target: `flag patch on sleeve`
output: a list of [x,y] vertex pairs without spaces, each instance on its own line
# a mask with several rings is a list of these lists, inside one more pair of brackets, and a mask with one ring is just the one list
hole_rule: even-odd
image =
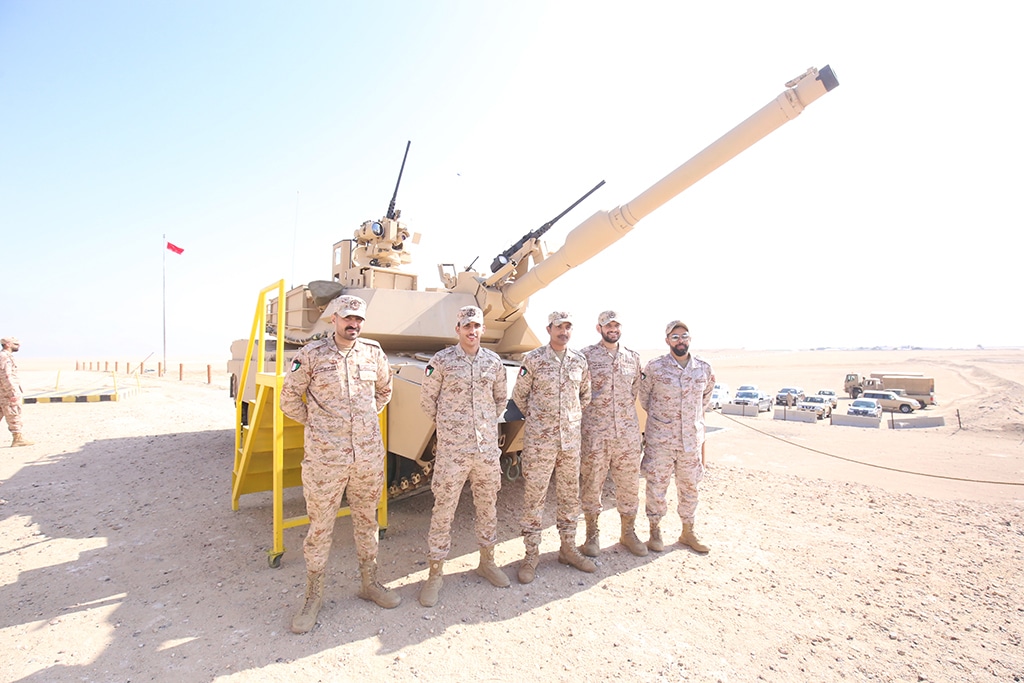
[[300,360],[296,359],[294,359],[291,368],[292,373],[296,371],[300,368],[301,364]]
[[432,375],[435,369],[433,366],[428,364],[425,369],[425,376],[429,376],[428,377]]
[[527,369],[524,365],[520,368],[519,375],[520,377],[525,376],[527,373]]

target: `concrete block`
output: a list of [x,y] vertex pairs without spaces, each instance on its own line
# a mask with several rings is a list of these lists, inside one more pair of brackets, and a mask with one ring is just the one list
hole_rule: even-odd
[[890,422],[890,428],[897,429],[930,428],[944,426],[945,422],[943,416],[898,417],[894,416]]
[[774,414],[774,420],[795,421],[813,423],[817,422],[816,414],[812,412],[799,410],[795,408],[788,408],[784,406],[776,406]]
[[759,413],[756,405],[752,406],[744,405],[738,405],[729,403],[722,406],[721,413],[725,415],[737,415],[751,417],[757,417]]
[[881,422],[881,418],[877,418],[864,416],[854,416],[837,413],[833,413],[831,420],[831,425],[844,426],[850,426],[866,428],[880,428]]

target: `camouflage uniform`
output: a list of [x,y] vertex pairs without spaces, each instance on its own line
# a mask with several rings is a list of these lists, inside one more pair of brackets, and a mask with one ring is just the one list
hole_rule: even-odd
[[636,398],[640,389],[641,369],[639,354],[620,345],[616,353],[610,353],[600,342],[582,349],[589,367],[592,384],[592,401],[582,412],[582,435],[581,463],[582,487],[581,497],[583,513],[587,515],[599,514],[602,509],[601,499],[604,482],[610,470],[615,489],[617,511],[624,515],[635,516],[638,508],[638,494],[641,453],[641,439],[636,408]]
[[392,397],[391,370],[384,352],[376,342],[357,337],[351,349],[339,349],[332,335],[307,345],[297,353],[281,390],[281,409],[288,417],[305,425],[304,458],[302,462],[303,489],[310,525],[304,544],[304,553],[308,572],[322,572],[327,563],[337,511],[346,488],[352,520],[357,555],[361,564],[376,559],[378,529],[376,511],[384,485],[384,450],[378,415]]
[[704,418],[716,380],[710,364],[692,354],[685,367],[681,367],[670,353],[650,361],[644,368],[639,397],[641,406],[648,413],[645,431],[646,446],[642,466],[646,480],[646,513],[652,525],[656,526],[667,512],[666,491],[674,471],[678,495],[678,513],[684,524],[693,524],[698,498],[697,485],[703,477],[704,468],[701,462],[701,452],[704,439]]
[[561,361],[549,344],[525,354],[512,397],[526,419],[522,465],[525,480],[524,507],[521,522],[524,539],[528,549],[539,546],[544,503],[553,470],[555,474],[556,498],[556,524],[562,539],[573,543],[580,511],[579,484],[580,456],[580,424],[583,410],[591,401],[591,380],[586,358],[579,352],[566,348]]
[[2,418],[6,419],[8,428],[12,434],[20,434],[22,430],[22,402],[23,393],[17,373],[17,367],[13,357],[13,351],[4,348],[0,353],[0,404],[2,404]]
[[476,533],[479,546],[490,549],[497,541],[496,501],[501,484],[498,438],[498,421],[507,404],[507,381],[505,369],[498,355],[481,347],[472,358],[457,344],[435,354],[426,368],[421,390],[420,407],[437,425],[437,449],[431,486],[435,498],[428,537],[428,557],[432,560],[444,560],[449,553],[451,542],[451,526],[465,481],[470,480],[476,512]]

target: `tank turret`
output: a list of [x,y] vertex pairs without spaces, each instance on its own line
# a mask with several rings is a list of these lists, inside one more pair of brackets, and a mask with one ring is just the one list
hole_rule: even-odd
[[[803,109],[839,84],[829,65],[819,70],[814,67],[785,84],[787,89],[761,109],[633,199],[609,211],[598,211],[569,232],[560,248],[549,254],[541,238],[551,225],[602,185],[597,185],[556,218],[524,236],[492,260],[489,274],[468,268],[459,270],[451,263],[437,265],[442,287],[419,289],[418,276],[407,268],[412,260],[408,246],[420,241],[401,221],[395,203],[409,148],[408,144],[388,211],[381,219],[364,221],[351,238],[337,242],[333,249],[332,280],[312,282],[287,292],[284,321],[279,320],[276,300],[268,306],[269,332],[280,332],[292,350],[331,331],[330,325],[318,319],[326,303],[343,292],[366,299],[370,314],[362,329],[362,336],[378,341],[388,354],[396,375],[395,390],[389,410],[389,423],[402,426],[390,432],[388,451],[409,460],[403,470],[415,472],[417,481],[426,481],[417,468],[429,473],[433,427],[418,408],[419,385],[423,367],[432,353],[456,342],[454,323],[456,312],[465,305],[477,305],[485,314],[485,333],[480,343],[508,359],[511,389],[518,355],[540,346],[541,341],[529,327],[524,315],[530,296],[618,241],[635,227],[638,222],[708,174],[801,113]],[[521,445],[521,418],[511,405],[502,430],[503,467],[513,475]],[[392,493],[403,479],[401,463],[391,478]],[[235,352],[236,365],[244,363]]]

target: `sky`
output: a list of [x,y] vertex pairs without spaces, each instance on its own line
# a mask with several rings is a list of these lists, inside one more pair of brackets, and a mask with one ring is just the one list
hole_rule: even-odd
[[[666,321],[682,318],[691,328],[694,350],[896,346],[963,348],[1024,345],[1024,327],[1015,313],[1022,221],[1021,49],[1013,3],[983,1],[964,7],[890,2],[831,3],[543,2],[255,2],[0,0],[0,282],[0,334],[20,337],[22,357],[160,359],[228,358],[231,341],[249,335],[259,290],[284,278],[288,287],[330,277],[332,245],[387,211],[407,140],[412,142],[397,200],[404,224],[423,237],[411,250],[422,287],[438,287],[437,263],[485,265],[521,236],[551,219],[602,179],[607,183],[544,236],[551,252],[589,215],[627,203],[774,98],[809,67],[832,66],[841,84],[791,121],[638,223],[626,237],[533,296],[526,316],[542,338],[548,311],[567,308],[577,317],[576,347],[596,340],[591,322],[605,308],[624,313],[623,343],[637,349],[661,348]],[[165,240],[185,249],[180,256],[165,249]]]

